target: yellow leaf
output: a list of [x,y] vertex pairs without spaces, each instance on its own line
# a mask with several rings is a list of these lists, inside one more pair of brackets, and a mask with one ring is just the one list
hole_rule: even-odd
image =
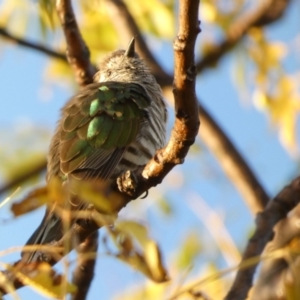
[[172,205],[171,205],[167,199],[162,199],[162,198],[157,201],[157,203],[158,207],[162,213],[166,216],[172,216],[174,212],[173,209]]
[[133,221],[118,221],[115,226],[116,226],[116,229],[122,232],[127,234],[136,239],[143,248],[146,247],[147,244],[149,240],[148,231],[146,227],[141,224],[138,223]]
[[144,283],[146,284],[140,285],[135,286],[137,287],[132,287],[127,291],[123,291],[120,293],[114,298],[117,300],[138,300],[142,299],[145,300],[162,299],[166,299],[166,295],[170,286],[170,280],[169,282],[161,283],[157,283],[150,281],[148,281]]
[[47,187],[43,187],[34,190],[31,192],[23,199],[19,202],[15,203],[12,204],[11,209],[11,210],[16,217],[24,214],[34,210],[47,203],[48,198],[48,194]]
[[[76,286],[66,281],[66,277],[56,273],[55,272],[48,263],[43,262],[37,265],[34,271],[28,276],[20,272],[14,272],[19,280],[26,285],[28,285],[43,295],[50,298],[61,298],[68,293],[72,293],[76,292],[77,288]],[[11,269],[11,267],[8,268]]]
[[297,116],[300,110],[300,96],[297,87],[297,82],[293,77],[284,76],[278,80],[276,88],[272,92],[264,92],[260,90],[256,90],[254,94],[254,102],[258,108],[262,109],[268,112],[270,115],[272,123],[279,129],[280,135],[280,139],[283,144],[292,155],[296,148],[296,142],[295,138],[296,134],[296,126]]
[[[45,164],[45,153],[33,152],[30,153],[25,150],[27,149],[20,149],[20,150],[13,153],[12,157],[8,157],[8,159],[2,164],[8,166],[4,169],[6,178],[10,180],[21,177],[25,174],[30,170]],[[20,160],[19,160],[15,158],[19,156],[17,155],[21,155],[22,159]]]
[[74,82],[74,77],[71,69],[69,64],[65,62],[58,60],[50,60],[47,66],[45,71],[45,75],[46,79],[51,80],[55,80],[55,83],[61,85],[65,87],[66,85]]
[[206,22],[211,23],[215,22],[217,15],[216,6],[214,5],[210,2],[203,2],[200,7],[201,19],[202,21]]
[[[143,273],[152,280],[156,282],[163,282],[168,280],[167,274],[162,264],[160,251],[156,243],[151,239],[149,237],[146,227],[136,222],[130,221],[121,221],[116,223],[116,232],[120,234],[124,234],[128,237],[138,242],[141,248],[141,252],[138,248],[132,246],[135,244],[131,241],[129,249],[127,246],[124,252],[120,247],[121,252],[118,257]],[[116,240],[116,237],[113,238]]]
[[253,94],[253,102],[256,107],[261,110],[265,110],[268,106],[268,100],[266,94],[261,91],[262,90],[256,89]]
[[151,278],[156,282],[163,282],[168,280],[168,277],[166,271],[163,266],[162,264],[160,251],[157,245],[154,241],[150,240],[149,240],[144,250],[145,251],[144,253],[145,261],[149,269],[151,274]]
[[115,207],[118,203],[118,194],[104,195],[103,193],[107,188],[108,183],[102,180],[96,180],[93,182],[84,182],[75,180],[69,180],[68,187],[73,194],[77,195],[80,199],[88,204],[92,204],[99,212],[106,213],[111,213],[115,211]]
[[283,43],[277,42],[273,42],[275,43],[269,43],[268,49],[268,53],[266,53],[266,55],[273,63],[275,66],[287,53],[287,48],[285,44]]
[[190,232],[185,238],[182,242],[179,251],[177,262],[178,267],[183,270],[193,265],[193,263],[200,254],[201,254],[202,246],[200,242],[198,234],[195,232]]
[[32,191],[24,198],[20,201],[11,205],[11,210],[15,216],[19,216],[34,210],[45,204],[54,203],[52,202],[63,204],[67,196],[62,186],[61,179],[55,178],[49,182],[47,186],[35,189]]
[[147,1],[126,1],[127,6],[128,6],[130,11],[133,15],[139,26],[143,31],[149,32],[155,35],[160,37],[171,38],[174,36],[174,20],[173,3],[166,5],[158,0],[149,0]]

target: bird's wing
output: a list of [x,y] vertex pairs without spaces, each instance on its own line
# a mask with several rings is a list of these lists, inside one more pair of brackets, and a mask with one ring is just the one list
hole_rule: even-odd
[[142,86],[132,83],[107,82],[89,85],[87,89],[77,95],[65,109],[60,136],[60,148],[59,146],[62,173],[71,174],[75,177],[80,179],[99,178],[106,179],[110,176],[121,159],[127,146],[135,140],[136,140],[144,119],[147,118],[147,108],[150,104],[150,98]]
[[[86,180],[92,178],[98,178],[105,179],[109,178],[123,155],[126,149],[137,137],[143,122],[144,118],[147,118],[147,108],[150,104],[150,99],[143,87],[137,84],[129,83],[108,82],[104,83],[95,83],[88,86],[81,91],[69,101],[63,110],[63,117],[59,134],[60,142],[54,144],[59,154],[61,171],[66,174],[70,174],[77,178]],[[63,234],[62,220],[55,212],[55,206],[48,208],[40,225],[25,245],[46,244],[60,240]],[[34,251],[31,252],[23,251],[22,256],[27,262],[34,261],[38,252]]]

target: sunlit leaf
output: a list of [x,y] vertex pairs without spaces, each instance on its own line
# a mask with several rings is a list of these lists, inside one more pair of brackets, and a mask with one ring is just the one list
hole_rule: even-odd
[[205,2],[201,4],[200,10],[202,18],[203,21],[211,23],[215,21],[217,16],[217,13],[216,6],[215,6],[211,3],[207,1],[205,1]]
[[16,273],[17,278],[26,285],[28,285],[35,290],[41,294],[47,297],[52,298],[61,298],[69,293],[76,293],[77,287],[71,283],[67,282],[66,277],[63,275],[57,274],[48,263],[44,263],[37,264],[35,270],[28,276],[19,272]]
[[161,1],[155,0],[151,0],[147,1],[125,1],[138,24],[143,31],[148,32],[157,36],[167,38],[172,38],[174,35],[174,21],[173,6],[168,6],[164,5]]
[[96,64],[100,58],[108,52],[114,50],[118,47],[120,47],[120,39],[118,36],[114,26],[111,21],[110,17],[108,13],[106,4],[102,2],[93,1],[89,2],[83,0],[80,2],[83,13],[80,20],[81,25],[80,29],[84,39],[90,49],[91,54],[91,58]]
[[163,214],[167,216],[171,216],[173,213],[173,208],[172,206],[167,199],[161,199],[157,201],[157,204],[160,209],[163,213]]
[[68,84],[73,84],[75,79],[74,80],[74,76],[71,76],[72,72],[71,68],[70,68],[69,64],[59,60],[51,60],[47,66],[46,70],[45,71],[46,78],[64,87]]
[[299,93],[297,89],[297,82],[291,77],[285,77],[281,78],[276,88],[272,94],[268,93],[264,93],[260,90],[256,90],[253,97],[254,101],[258,108],[262,109],[269,112],[271,119],[272,123],[279,128],[281,140],[282,142],[288,150],[293,151],[295,150],[296,144],[295,135],[296,137],[296,124],[297,116],[300,110],[300,97]]
[[166,271],[163,266],[161,256],[161,254],[157,244],[152,240],[150,240],[147,244],[144,250],[145,260],[148,267],[151,273],[151,277],[154,281],[159,282],[163,282],[169,279],[168,278]]
[[24,214],[34,210],[46,204],[53,203],[63,203],[67,197],[61,182],[58,178],[54,178],[49,182],[47,186],[35,189],[32,191],[24,198],[20,201],[11,205],[11,210],[16,217]]
[[163,299],[167,299],[166,295],[169,287],[170,286],[170,282],[158,283],[151,281],[147,281],[145,284],[136,286],[137,287],[132,288],[132,287],[127,291],[123,291],[117,295],[114,299],[119,300],[139,300],[143,299],[144,300]]
[[[146,227],[136,222],[132,221],[120,221],[116,223],[114,234],[115,236],[114,238],[116,242],[116,236],[124,234],[125,236],[125,240],[129,238],[133,241],[129,243],[128,240],[125,244],[124,251],[123,250],[123,243],[119,243],[119,249],[121,250],[117,257],[123,261],[129,264],[156,282],[163,282],[169,279],[168,278],[167,274],[162,264],[160,251],[155,241],[150,238]],[[134,246],[134,241],[138,242],[138,246]],[[124,240],[124,237],[121,239]]]
[[[228,291],[229,281],[225,278],[222,280],[214,280],[208,281],[202,289],[201,289],[206,296],[207,294],[207,299],[222,299],[227,291]],[[218,273],[219,271],[217,267],[214,263],[210,263],[207,267],[205,271],[204,271],[207,277]]]
[[127,234],[135,238],[143,248],[146,247],[148,242],[150,241],[147,228],[143,225],[139,223],[132,221],[118,221],[115,226],[116,228],[122,232]]
[[110,195],[106,195],[103,193],[107,188],[108,183],[102,180],[91,182],[85,182],[73,180],[70,180],[68,187],[72,193],[76,195],[85,202],[89,205],[93,205],[99,212],[106,213],[110,214],[116,211],[116,209],[122,200],[120,198],[121,196],[115,193],[111,193]]
[[15,203],[12,204],[11,209],[15,217],[16,217],[34,210],[47,203],[48,199],[48,192],[47,187],[43,187],[34,190],[30,193],[23,199],[19,202]]
[[0,25],[5,27],[6,29],[13,30],[13,33],[22,36],[26,33],[32,12],[31,7],[26,0],[12,0],[10,1],[2,1],[0,5]]
[[188,233],[184,240],[182,242],[179,248],[179,252],[177,260],[177,264],[180,270],[181,269],[186,269],[191,266],[192,266],[197,257],[201,254],[202,248],[202,246],[198,235],[194,232],[189,232],[191,233]]
[[55,1],[43,0],[39,0],[39,19],[41,31],[43,36],[46,37],[47,33],[50,29],[54,30],[55,25],[58,25],[58,20],[56,16],[55,3]]

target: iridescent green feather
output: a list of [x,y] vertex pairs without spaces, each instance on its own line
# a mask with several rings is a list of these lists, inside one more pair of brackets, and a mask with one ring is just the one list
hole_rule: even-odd
[[95,99],[91,102],[90,107],[89,115],[92,117],[93,117],[98,113],[101,108],[101,103],[99,99],[97,98]]
[[63,161],[67,162],[71,160],[77,156],[82,153],[83,149],[84,149],[88,146],[88,142],[84,140],[78,139],[76,140],[74,140],[73,143],[68,145],[68,150],[65,155]]
[[[135,116],[135,115],[129,104],[128,104],[124,106],[124,113],[123,111],[124,117],[125,122],[126,120],[130,120],[134,118]],[[138,114],[137,116],[139,116]]]
[[130,120],[128,121],[127,121],[125,126],[126,127],[122,128],[122,133],[119,138],[117,142],[117,147],[123,147],[130,143],[129,137],[130,135],[132,125],[132,121]]
[[90,121],[88,127],[86,139],[90,140],[96,137],[106,126],[106,124],[104,123],[106,119],[105,120],[105,115],[101,114],[103,115],[97,116]]
[[126,126],[125,123],[117,120],[115,121],[114,121],[113,125],[109,134],[108,137],[103,145],[103,148],[106,149],[112,149],[110,148],[115,147],[118,145],[118,141],[122,133]]
[[100,148],[104,143],[107,139],[113,126],[114,120],[111,118],[105,115],[101,118],[103,118],[103,126],[101,129],[101,130],[94,139],[94,140],[91,141],[92,145],[96,148]]
[[[123,155],[123,149],[130,145],[137,137],[144,119],[147,115],[145,110],[150,104],[150,99],[142,86],[132,83],[107,82],[103,83],[93,84],[87,87],[71,100],[72,105],[68,105],[65,118],[62,124],[60,152],[61,158],[61,168],[64,173],[77,172],[82,170],[86,173],[95,174],[101,174],[101,167],[105,171],[106,177],[110,162],[114,166],[116,150],[120,148],[120,155]],[[100,162],[103,158],[103,164]]]
[[68,115],[64,121],[63,126],[63,130],[67,132],[71,132],[77,129],[84,116],[80,115],[82,114],[78,114],[76,115]]

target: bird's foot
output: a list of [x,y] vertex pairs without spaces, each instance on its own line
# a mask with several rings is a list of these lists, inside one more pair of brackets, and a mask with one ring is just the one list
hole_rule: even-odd
[[136,194],[137,190],[137,178],[134,172],[128,171],[120,175],[117,179],[117,183],[119,191],[126,194],[132,198],[133,199],[137,198],[139,196]]

